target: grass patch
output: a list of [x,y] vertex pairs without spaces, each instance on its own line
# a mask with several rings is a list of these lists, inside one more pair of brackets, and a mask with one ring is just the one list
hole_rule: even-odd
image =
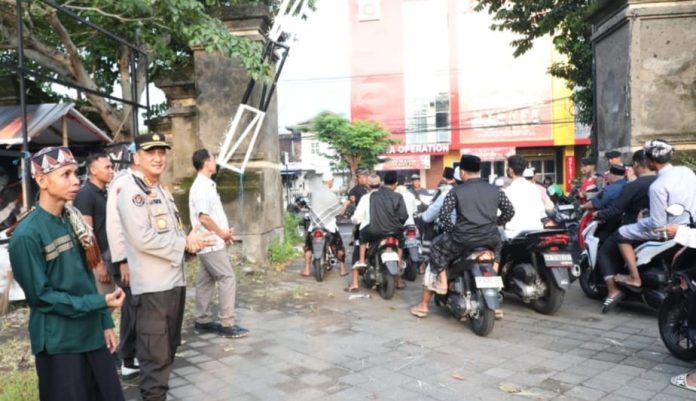
[[39,401],[38,386],[38,379],[35,371],[31,369],[29,370],[15,370],[11,372],[0,375],[0,401]]
[[292,214],[287,213],[284,217],[284,236],[283,241],[272,241],[269,246],[268,253],[268,257],[273,269],[280,270],[284,269],[288,262],[296,258],[302,254],[294,248],[300,243],[301,243],[302,239],[298,231],[299,218]]

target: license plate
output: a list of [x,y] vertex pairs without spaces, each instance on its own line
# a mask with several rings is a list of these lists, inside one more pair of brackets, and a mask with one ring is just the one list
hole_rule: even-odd
[[543,253],[545,264],[548,266],[573,266],[573,259],[571,254],[565,253]]
[[503,286],[502,278],[499,276],[491,276],[487,277],[479,276],[475,278],[475,284],[478,289],[491,288],[502,288]]
[[381,254],[381,259],[383,263],[385,263],[399,260],[398,254],[394,252],[387,252]]
[[407,240],[404,242],[404,246],[408,248],[411,247],[415,247],[419,245],[420,243],[420,241],[416,239],[412,239],[414,240]]

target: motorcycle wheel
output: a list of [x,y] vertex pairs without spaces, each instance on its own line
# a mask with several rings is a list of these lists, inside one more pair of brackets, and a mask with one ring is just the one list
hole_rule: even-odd
[[412,282],[416,280],[419,262],[415,262],[409,259],[407,263],[406,267],[403,273],[403,278],[407,280]]
[[389,273],[385,272],[383,275],[382,282],[379,286],[379,294],[383,299],[388,300],[392,298],[395,292],[395,277]]
[[[470,319],[471,327],[472,331],[476,334],[480,336],[485,337],[489,335],[493,329],[495,321],[495,311],[490,309],[486,306],[482,306],[482,310],[480,310],[478,317]],[[478,293],[481,300],[482,298],[482,294]]]
[[314,275],[317,282],[322,282],[324,277],[325,270],[323,266],[321,258],[313,260]]
[[594,276],[593,271],[588,265],[587,258],[583,256],[580,261],[582,272],[579,278],[579,283],[582,290],[588,298],[593,299],[599,300],[604,299],[607,295],[606,288],[600,288],[597,284]]
[[540,298],[531,301],[532,308],[539,313],[547,315],[553,315],[559,310],[564,300],[565,295],[565,291],[557,287],[553,282],[549,272],[544,269],[540,269],[539,272],[540,277],[544,282],[547,288],[547,293]]
[[686,298],[683,294],[671,293],[667,297],[663,302],[658,313],[658,324],[660,335],[664,344],[673,356],[681,360],[689,362],[696,360],[696,344],[689,339],[687,333],[687,317]]

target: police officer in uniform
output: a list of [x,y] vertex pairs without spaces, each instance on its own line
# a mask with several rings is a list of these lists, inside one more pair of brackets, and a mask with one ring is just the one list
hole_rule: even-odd
[[129,265],[131,291],[136,305],[136,355],[139,361],[141,374],[140,392],[143,401],[166,401],[169,379],[175,354],[181,339],[181,331],[185,302],[185,277],[183,263],[185,250],[193,252],[211,244],[209,239],[196,230],[186,237],[173,197],[161,184],[159,180],[166,167],[167,150],[172,148],[159,133],[138,136],[135,140],[136,152],[134,159],[141,175],[131,175],[122,186],[117,199],[117,209],[123,227],[127,260]]

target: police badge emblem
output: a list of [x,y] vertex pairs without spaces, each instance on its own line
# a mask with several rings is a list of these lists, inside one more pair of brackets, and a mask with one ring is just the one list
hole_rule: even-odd
[[137,194],[133,196],[132,201],[134,205],[140,207],[144,205],[145,201],[142,195],[141,194]]

